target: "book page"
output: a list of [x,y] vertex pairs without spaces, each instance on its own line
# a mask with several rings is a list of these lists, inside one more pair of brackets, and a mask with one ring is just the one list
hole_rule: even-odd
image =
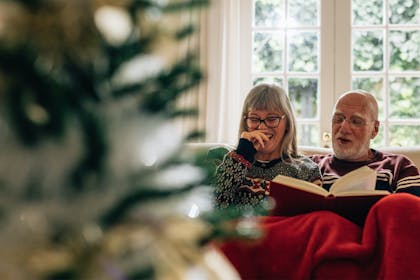
[[374,191],[376,184],[377,177],[375,171],[367,166],[362,167],[357,169],[345,175],[337,180],[331,187],[330,192],[336,194],[344,192],[351,192],[358,191],[358,193],[362,193],[368,191]]
[[356,196],[371,196],[386,195],[390,194],[390,192],[386,190],[350,190],[348,191],[339,191],[336,193],[334,195],[342,197],[351,196],[355,197]]
[[282,175],[277,175],[272,181],[280,184],[289,186],[293,188],[303,190],[312,193],[318,194],[324,196],[328,196],[329,192],[321,187],[313,183],[295,178]]

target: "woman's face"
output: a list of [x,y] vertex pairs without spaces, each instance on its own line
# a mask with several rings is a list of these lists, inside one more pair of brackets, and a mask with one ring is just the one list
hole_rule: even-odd
[[287,121],[284,114],[278,111],[260,110],[252,110],[248,112],[247,118],[247,122],[248,132],[255,131],[259,131],[267,136],[268,136],[268,140],[264,141],[264,147],[262,147],[260,143],[256,142],[255,141],[254,146],[257,150],[256,159],[265,160],[271,160],[276,159],[280,157],[280,153],[279,146],[282,141],[285,134]]

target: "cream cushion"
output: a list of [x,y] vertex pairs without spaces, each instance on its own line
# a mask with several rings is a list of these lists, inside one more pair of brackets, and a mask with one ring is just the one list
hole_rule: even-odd
[[[374,148],[381,151],[386,152],[405,155],[415,163],[417,167],[420,167],[420,146],[416,146],[412,147],[390,147]],[[209,150],[216,147],[224,147],[230,150],[235,148],[233,146],[228,144],[222,143],[212,142],[214,143],[187,143],[187,148],[193,150],[202,150],[206,149]],[[332,153],[332,149],[326,148],[313,147],[305,146],[299,146],[298,148],[301,153],[306,155],[319,154],[327,154]]]

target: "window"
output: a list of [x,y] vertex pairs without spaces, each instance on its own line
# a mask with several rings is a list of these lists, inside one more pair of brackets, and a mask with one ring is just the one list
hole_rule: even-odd
[[251,85],[261,82],[275,82],[287,89],[298,119],[298,127],[299,145],[320,146],[329,145],[323,141],[330,131],[330,120],[332,108],[339,94],[352,88],[359,88],[372,92],[377,97],[380,107],[381,129],[373,144],[379,146],[395,146],[420,145],[420,12],[418,0],[252,0],[242,0],[241,5],[241,69],[242,93],[246,93]]
[[380,135],[375,140],[378,145],[405,146],[420,144],[420,28],[420,10],[418,1],[404,0],[372,1],[352,0],[352,70],[351,75],[353,88],[362,88],[373,92],[379,101],[380,117],[383,125]]

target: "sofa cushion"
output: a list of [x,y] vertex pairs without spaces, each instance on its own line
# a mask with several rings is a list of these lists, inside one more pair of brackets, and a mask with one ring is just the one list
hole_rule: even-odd
[[[415,163],[417,167],[420,167],[420,146],[416,146],[412,147],[388,147],[374,148],[382,152],[398,154],[401,154],[406,156],[410,159]],[[333,149],[329,148],[309,147],[310,146],[299,146],[299,150],[302,154],[306,155],[321,154],[331,154]]]
[[[234,146],[224,143],[210,142],[212,143],[186,143],[187,148],[193,151],[196,150],[207,150],[210,160],[217,164],[223,157],[226,152],[234,149]],[[420,146],[415,146],[411,147],[388,147],[378,148],[376,149],[385,152],[399,154],[403,154],[409,158],[415,163],[417,167],[420,167]],[[307,146],[299,146],[298,148],[301,153],[305,155],[320,154],[327,154],[332,153],[332,149],[328,148],[313,147]]]

